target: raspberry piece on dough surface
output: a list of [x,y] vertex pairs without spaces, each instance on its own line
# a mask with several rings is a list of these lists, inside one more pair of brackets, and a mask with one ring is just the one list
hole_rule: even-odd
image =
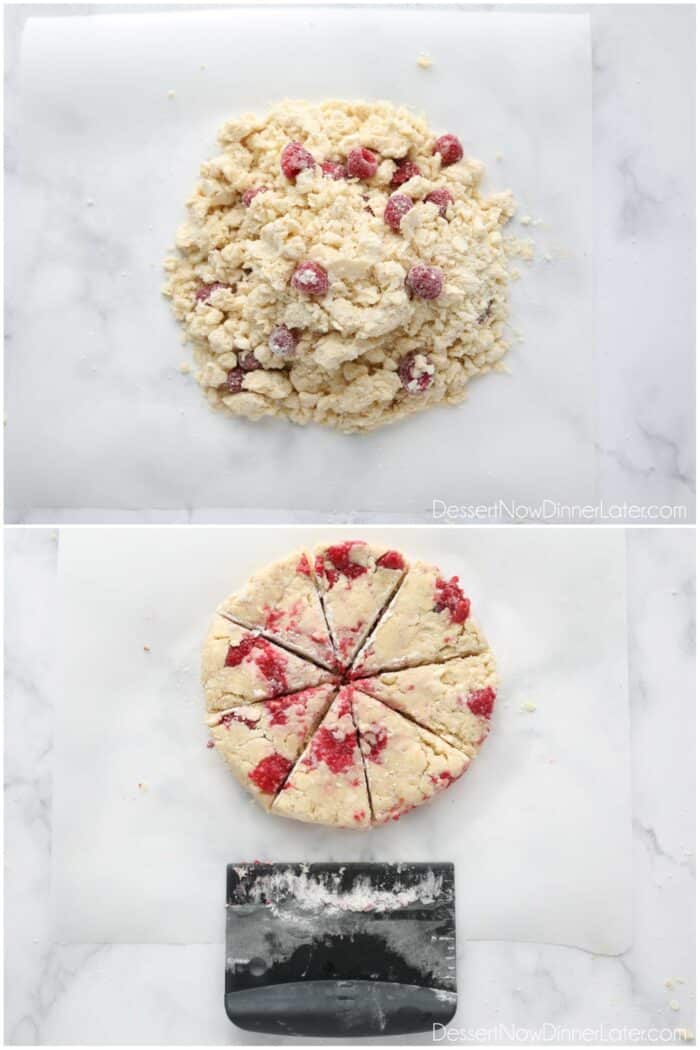
[[396,188],[415,176],[422,174],[421,169],[413,162],[407,158],[398,162],[390,183],[391,187]]
[[463,148],[458,138],[452,134],[445,134],[437,139],[434,145],[433,152],[440,155],[443,167],[449,166],[459,161],[463,158],[464,154]]
[[491,714],[496,697],[498,681],[493,654],[489,651],[479,655],[451,660],[445,663],[421,666],[358,680],[354,683],[356,688],[376,698],[434,733],[471,757],[475,755],[489,731]]
[[321,166],[322,173],[337,181],[345,179],[347,176],[347,172],[346,168],[342,163],[334,161],[324,161]]
[[[465,610],[468,600],[455,582],[445,580],[437,568],[421,562],[415,562],[354,663],[352,671],[353,678],[364,677],[384,671],[415,665],[440,662],[459,656],[475,655],[487,650],[487,643]],[[449,605],[446,601],[444,586],[447,582],[450,588]]]
[[346,687],[341,690],[292,771],[284,787],[273,804],[271,812],[305,821],[340,827],[361,828],[369,826],[371,812],[363,763],[352,713],[352,690]]
[[432,385],[435,368],[426,355],[412,351],[400,358],[397,371],[403,387],[410,394],[421,394]]
[[368,695],[353,689],[352,705],[365,767],[375,823],[383,823],[391,819],[397,819],[404,813],[427,800],[450,785],[466,771],[470,761],[469,757],[435,735]]
[[285,146],[280,157],[280,166],[285,177],[291,181],[295,181],[297,176],[304,170],[315,168],[315,161],[313,155],[307,150],[298,141],[292,141]]
[[445,218],[447,209],[450,204],[454,203],[454,199],[451,193],[446,189],[439,188],[432,191],[425,196],[424,202],[435,204],[438,207],[440,216]]
[[308,555],[303,551],[297,551],[289,556],[270,565],[251,576],[246,586],[223,601],[216,611],[248,628],[259,630],[267,637],[329,668],[335,668],[336,659],[318,592],[313,579]]
[[319,264],[312,261],[306,261],[298,264],[292,275],[291,284],[294,289],[303,294],[310,297],[321,297],[328,293],[329,287],[328,272]]
[[314,732],[327,710],[336,690],[335,685],[324,685],[267,701],[248,705],[242,705],[222,714],[212,715],[207,720],[213,742],[240,783],[250,791],[264,807],[269,809],[310,736]]
[[412,198],[405,194],[397,193],[389,197],[384,212],[384,221],[393,231],[399,231],[401,220],[412,208],[414,204]]
[[399,552],[358,540],[316,547],[314,561],[315,573],[326,616],[341,665],[346,668],[351,662],[366,638],[371,628],[397,588],[408,567]]
[[441,272],[438,268],[419,264],[411,267],[407,275],[406,284],[410,294],[420,299],[431,300],[439,298],[443,289],[443,277]]
[[212,623],[202,651],[202,679],[208,711],[222,711],[243,704],[269,699],[335,680],[331,673],[264,638],[258,633],[246,629],[216,614]]
[[360,179],[370,179],[376,174],[378,166],[378,160],[375,154],[366,148],[357,147],[352,149],[348,155],[346,168],[348,176]]

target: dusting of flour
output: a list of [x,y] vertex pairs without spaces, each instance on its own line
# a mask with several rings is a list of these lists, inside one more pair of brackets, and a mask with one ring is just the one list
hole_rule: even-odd
[[[274,909],[282,906],[287,902],[293,902],[295,909],[330,914],[346,912],[388,912],[408,907],[415,904],[424,905],[435,903],[440,899],[443,888],[443,877],[428,870],[413,886],[407,886],[402,882],[399,872],[394,887],[388,889],[375,887],[369,878],[357,877],[350,890],[340,890],[345,868],[340,868],[334,875],[310,876],[307,871],[297,872],[292,869],[258,876],[246,894],[246,902],[252,904],[271,904]],[[236,868],[239,877],[246,877],[248,869]]]

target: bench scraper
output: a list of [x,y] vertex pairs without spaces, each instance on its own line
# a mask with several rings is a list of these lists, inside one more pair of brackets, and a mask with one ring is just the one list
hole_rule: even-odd
[[453,864],[313,863],[240,863],[227,867],[227,904],[225,1004],[229,1019],[240,1028],[275,1035],[331,1037],[393,1035],[430,1030],[434,1023],[447,1024],[455,1014],[457,1002],[454,886]]

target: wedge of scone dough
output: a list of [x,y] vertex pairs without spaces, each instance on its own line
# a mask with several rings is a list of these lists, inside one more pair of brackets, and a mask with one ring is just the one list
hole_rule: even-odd
[[476,656],[459,658],[440,664],[427,665],[383,674],[354,682],[355,686],[417,722],[471,757],[475,755],[488,734],[498,683],[495,662],[492,652],[488,651]]
[[240,783],[254,794],[264,807],[269,809],[309,738],[317,727],[328,708],[336,689],[334,685],[323,685],[279,698],[248,705],[242,705],[222,714],[211,715],[207,720],[213,742]]
[[354,719],[357,726],[362,754],[364,759],[374,821],[381,824],[391,819],[397,819],[404,813],[427,800],[453,783],[468,767],[470,760],[468,756],[384,704],[358,690],[354,690],[352,699]]
[[416,561],[407,573],[401,586],[358,656],[352,669],[352,678],[364,677],[389,670],[443,661],[456,657],[481,653],[487,649],[487,643],[470,617],[470,601],[464,594],[456,576],[446,581],[436,567]]
[[326,616],[340,664],[344,667],[348,667],[398,586],[408,567],[402,555],[395,550],[368,544],[363,541],[346,541],[342,543],[316,547],[314,569]]
[[219,606],[217,611],[248,628],[260,630],[265,636],[331,669],[336,666],[336,659],[308,555],[298,550],[288,557],[266,567],[252,576],[242,590],[231,595]]
[[364,770],[353,719],[351,702],[352,690],[345,686],[339,693],[272,806],[272,812],[299,820],[341,827],[364,828],[370,824],[370,807]]
[[207,708],[209,712],[223,711],[239,705],[268,699],[334,681],[334,676],[328,671],[276,645],[259,634],[242,627],[216,614],[204,644],[202,655],[202,676]]

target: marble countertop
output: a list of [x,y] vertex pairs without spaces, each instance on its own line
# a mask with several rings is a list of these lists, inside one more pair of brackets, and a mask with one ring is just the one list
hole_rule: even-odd
[[[694,521],[694,303],[692,79],[693,69],[694,11],[691,6],[624,7],[619,5],[590,7],[593,63],[594,330],[596,357],[599,498],[606,504],[679,507],[677,520]],[[17,192],[19,34],[29,12],[50,16],[97,10],[98,5],[16,6],[6,11],[7,184],[10,201]],[[188,507],[178,511],[108,511],[16,508],[17,521],[214,521],[231,519],[231,511]],[[318,520],[317,513],[291,513],[278,509],[284,520]],[[238,520],[261,520],[259,511],[237,513]],[[14,338],[11,302],[7,322],[9,339]],[[377,514],[357,515],[353,520],[377,520]],[[383,519],[405,520],[398,507],[396,515],[382,515]]]
[[[695,1028],[694,969],[694,788],[693,726],[687,725],[694,708],[694,529],[627,531],[628,641],[632,730],[635,942],[628,952],[612,959],[562,947],[498,942],[462,943],[459,962],[467,991],[461,1002],[460,1023],[490,1031],[480,1040],[505,1043],[552,1038],[551,1024],[559,1029],[553,1041],[583,1041],[582,1030],[603,1027],[595,1042],[654,1041],[653,1029]],[[222,1012],[222,947],[214,945],[59,945],[51,942],[48,888],[52,830],[51,820],[52,716],[58,651],[57,534],[52,529],[6,529],[7,589],[6,642],[6,819],[6,962],[5,1039],[10,1044],[228,1044],[236,1034]],[[621,1034],[623,1029],[645,1029],[647,1037]],[[425,1046],[430,1036],[413,1040]]]

